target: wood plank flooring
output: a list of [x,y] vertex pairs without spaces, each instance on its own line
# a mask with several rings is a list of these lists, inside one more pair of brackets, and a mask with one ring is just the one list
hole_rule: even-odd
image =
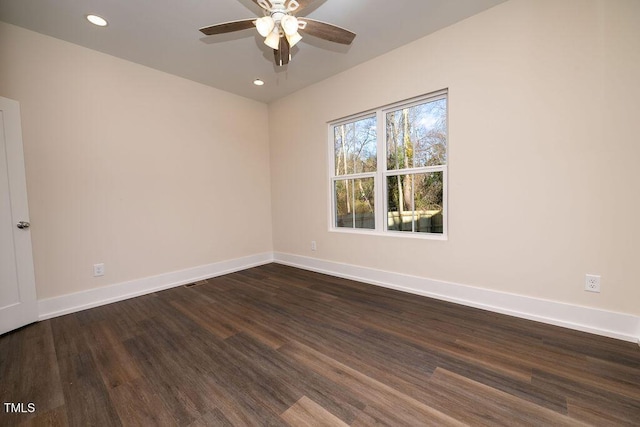
[[640,348],[634,344],[528,321],[274,264],[272,264],[37,323],[0,337],[0,402],[35,403],[35,413],[8,413],[0,407],[0,425],[116,426],[120,425],[197,426],[334,426],[505,425],[560,426],[565,425],[640,426]]

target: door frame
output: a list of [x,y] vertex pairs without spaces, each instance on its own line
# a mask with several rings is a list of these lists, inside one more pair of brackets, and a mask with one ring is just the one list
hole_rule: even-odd
[[19,102],[0,96],[0,110],[3,117],[4,127],[5,147],[11,208],[11,219],[14,225],[12,234],[14,243],[17,277],[19,293],[19,301],[13,305],[3,308],[0,317],[0,334],[28,324],[38,320],[38,311],[31,237],[31,229],[18,229],[15,225],[20,221],[30,221],[29,216],[23,146],[20,110]]

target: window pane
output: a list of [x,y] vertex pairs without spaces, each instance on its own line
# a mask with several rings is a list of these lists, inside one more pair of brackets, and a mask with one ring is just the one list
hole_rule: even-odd
[[375,213],[374,196],[375,192],[374,185],[374,178],[356,179],[354,184],[355,194],[355,228],[371,229],[375,229]]
[[335,213],[335,226],[340,227],[353,228],[353,221],[354,217],[352,205],[353,195],[353,180],[341,180],[335,182],[335,189],[334,187],[336,212]]
[[446,164],[447,130],[447,103],[445,98],[390,112],[386,116],[387,170],[393,170],[440,165]]
[[443,172],[432,172],[434,173],[412,174],[387,177],[388,215],[388,230],[430,233],[443,233]]
[[343,175],[368,172],[375,172],[377,167],[377,142],[376,117],[369,117],[353,122],[334,127],[334,147],[335,175]]
[[413,217],[412,213],[413,207],[413,201],[411,195],[411,175],[402,175],[400,176],[392,176],[387,178],[388,217],[387,222],[388,230],[405,231],[412,231],[412,225]]
[[335,218],[336,227],[345,228],[350,228],[375,229],[375,197],[374,178],[365,178],[361,179],[341,180],[335,182],[334,192],[336,209]]
[[434,173],[418,174],[414,175],[414,204],[415,208],[414,217],[414,231],[418,232],[433,233],[443,233],[443,172],[432,172]]

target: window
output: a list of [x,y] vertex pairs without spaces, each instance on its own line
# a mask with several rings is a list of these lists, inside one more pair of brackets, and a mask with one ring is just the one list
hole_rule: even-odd
[[446,237],[447,229],[447,91],[433,94],[383,108],[336,122],[330,124],[331,210],[331,229],[335,231],[348,231],[434,237]]

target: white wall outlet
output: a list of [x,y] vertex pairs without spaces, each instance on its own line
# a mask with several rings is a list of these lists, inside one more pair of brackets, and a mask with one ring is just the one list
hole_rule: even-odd
[[585,277],[585,291],[600,293],[601,280],[601,276],[597,275],[593,275],[587,274]]
[[104,276],[105,272],[105,268],[104,263],[100,263],[98,264],[94,264],[93,267],[93,276],[95,277]]
[[312,251],[316,251],[317,249],[316,241],[311,241],[311,249]]

